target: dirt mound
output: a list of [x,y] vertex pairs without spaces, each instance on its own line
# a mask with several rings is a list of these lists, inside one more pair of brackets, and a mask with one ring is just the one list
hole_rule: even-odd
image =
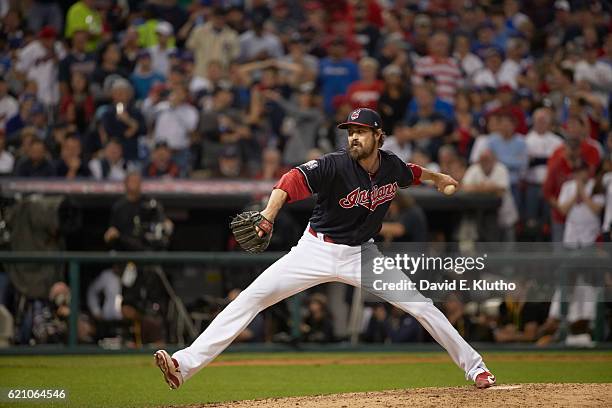
[[193,408],[289,408],[371,408],[428,407],[435,408],[452,406],[461,407],[543,407],[612,407],[612,383],[600,384],[505,384],[484,390],[478,390],[473,387],[425,388],[374,392],[339,394],[305,397],[284,398],[189,406]]

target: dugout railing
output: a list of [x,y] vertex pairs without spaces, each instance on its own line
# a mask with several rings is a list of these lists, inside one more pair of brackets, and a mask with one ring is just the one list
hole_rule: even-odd
[[[84,264],[108,264],[126,262],[133,262],[138,265],[157,265],[202,264],[207,266],[242,267],[268,266],[283,256],[285,252],[266,252],[259,254],[252,254],[236,252],[85,252],[67,251],[63,252],[9,251],[0,251],[0,262],[5,266],[12,264],[62,264],[66,266],[67,280],[71,293],[68,340],[62,352],[74,352],[85,349],[91,350],[91,346],[79,345],[77,338],[77,323],[80,310],[81,289],[81,269]],[[491,265],[533,265],[539,262],[553,262],[569,270],[578,258],[572,252],[560,251],[555,253],[523,253],[519,254],[511,252],[490,256],[487,261]],[[598,300],[598,314],[593,337],[596,342],[603,339],[606,325],[603,298]],[[612,254],[603,250],[597,257],[588,259],[591,266],[608,270],[612,267]],[[300,307],[300,294],[289,298],[292,326],[297,329],[301,318]],[[564,316],[567,312],[567,302],[561,302],[561,311]]]

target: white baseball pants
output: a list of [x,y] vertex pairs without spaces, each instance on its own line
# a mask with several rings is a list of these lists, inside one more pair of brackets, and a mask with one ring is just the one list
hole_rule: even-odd
[[[363,251],[377,250],[374,244],[368,243],[361,246],[351,246],[328,243],[310,234],[307,229],[295,247],[288,253],[268,268],[214,319],[202,334],[188,347],[174,353],[172,357],[178,361],[180,370],[185,381],[207,365],[228,346],[249,324],[259,312],[284,299],[318,284],[335,281],[346,283],[358,287],[361,283],[361,259]],[[474,380],[477,375],[487,370],[480,355],[463,339],[442,313],[430,300],[422,297],[423,301],[390,302],[395,306],[414,316],[438,343],[447,350],[455,364],[464,370],[466,379]]]

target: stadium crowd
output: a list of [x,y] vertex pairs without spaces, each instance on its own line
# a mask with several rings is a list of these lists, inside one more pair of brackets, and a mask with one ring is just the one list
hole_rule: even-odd
[[[574,249],[610,239],[612,220],[612,140],[610,103],[612,99],[612,23],[610,6],[604,1],[581,0],[487,1],[435,0],[348,0],[326,1],[274,0],[132,0],[28,1],[0,0],[0,174],[15,177],[111,180],[121,182],[136,172],[145,178],[249,178],[274,181],[291,167],[344,146],[347,136],[335,127],[356,107],[367,107],[379,110],[387,137],[383,148],[408,161],[453,175],[464,191],[494,193],[503,199],[493,227],[465,216],[454,238],[460,240],[512,241],[518,239],[553,240]],[[431,241],[423,211],[408,197],[397,198],[381,231],[381,240]],[[375,305],[362,335],[366,341],[422,340],[411,325],[416,323],[396,310]],[[453,323],[474,338],[502,341],[536,340],[538,330],[520,323],[514,330],[492,331],[485,317],[477,328],[467,323],[461,301],[450,298],[443,306]],[[329,341],[333,336],[325,297],[316,296],[308,302],[308,314],[300,328],[305,341]],[[548,310],[526,310],[510,301],[499,314],[512,324],[525,314],[544,326]],[[103,275],[110,285],[118,285],[116,275],[111,268]],[[113,224],[105,236],[107,242],[118,236]],[[103,313],[99,306],[92,306],[93,315]]]

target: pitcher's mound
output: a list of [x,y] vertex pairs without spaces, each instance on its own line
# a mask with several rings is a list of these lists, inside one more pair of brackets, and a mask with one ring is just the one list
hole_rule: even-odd
[[230,403],[206,405],[201,407],[256,408],[366,408],[383,407],[388,408],[411,407],[427,407],[436,408],[452,406],[459,407],[481,407],[485,408],[506,407],[612,407],[612,383],[603,384],[503,384],[484,390],[479,390],[473,387],[425,388],[372,392],[339,394],[305,397],[298,397],[234,402]]

